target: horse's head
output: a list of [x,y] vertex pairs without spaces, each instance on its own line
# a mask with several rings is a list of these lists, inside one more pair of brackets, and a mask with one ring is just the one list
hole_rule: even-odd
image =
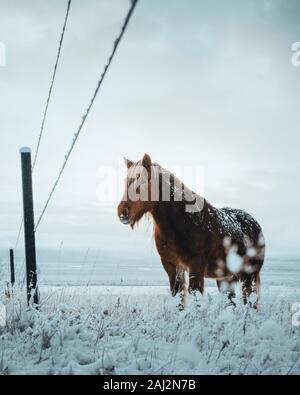
[[126,178],[124,194],[117,210],[120,221],[124,224],[134,226],[143,216],[143,215],[152,210],[154,203],[151,199],[151,182],[152,162],[149,155],[145,154],[142,160],[135,162],[125,159],[125,163],[128,169]]

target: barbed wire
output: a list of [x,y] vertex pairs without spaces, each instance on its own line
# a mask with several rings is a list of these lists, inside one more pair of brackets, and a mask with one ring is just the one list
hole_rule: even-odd
[[23,226],[24,222],[24,218],[22,218],[19,228],[19,229],[15,245],[15,250],[17,249],[19,242]]
[[[67,23],[71,4],[72,0],[68,0],[67,8],[65,16],[62,30],[60,38],[58,50],[55,63],[51,81],[49,90],[44,111],[40,130],[38,138],[38,141],[34,157],[32,168],[32,173],[35,167],[39,151],[44,130],[45,123],[48,111],[50,101],[57,70],[58,65],[65,33]],[[17,237],[15,245],[15,249],[17,249],[22,231],[24,220],[24,218],[22,218],[19,228]]]
[[39,151],[42,138],[46,119],[53,87],[56,75],[58,64],[60,57],[66,27],[68,19],[70,7],[71,5],[71,0],[68,0],[67,9],[65,17],[61,35],[55,64],[51,81],[45,108],[43,116],[37,145],[35,153],[32,168],[32,172],[35,167]]
[[55,181],[41,213],[39,217],[35,227],[35,231],[37,230],[46,211],[56,188],[60,180],[72,152],[84,125],[98,93],[104,79],[113,59],[120,42],[125,32],[133,12],[137,4],[138,0],[131,0],[131,6],[126,16],[120,32],[113,44],[113,48],[111,53],[106,64],[98,82],[95,90],[91,100],[82,118],[82,120],[74,136],[73,140],[69,149],[66,155],[61,168]]

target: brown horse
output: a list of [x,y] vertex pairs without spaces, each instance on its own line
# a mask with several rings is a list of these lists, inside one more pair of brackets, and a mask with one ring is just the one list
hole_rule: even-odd
[[259,273],[263,265],[265,245],[260,225],[256,221],[252,216],[241,210],[229,208],[215,208],[204,199],[189,189],[172,174],[157,164],[152,162],[150,156],[145,154],[142,160],[135,163],[125,159],[128,171],[124,196],[118,207],[118,215],[122,223],[133,226],[148,212],[154,219],[154,235],[157,249],[163,266],[169,277],[170,288],[173,295],[186,289],[185,272],[189,273],[189,281],[188,288],[190,292],[199,290],[203,294],[205,277],[216,279],[219,290],[227,293],[230,302],[234,304],[234,286],[236,282],[240,281],[242,285],[242,293],[244,304],[248,302],[252,292],[255,299],[254,307],[256,306],[259,294],[260,277]]

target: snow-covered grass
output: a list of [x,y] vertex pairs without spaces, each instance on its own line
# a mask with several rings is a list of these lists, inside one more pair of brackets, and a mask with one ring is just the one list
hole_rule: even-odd
[[165,288],[160,293],[154,288],[144,294],[140,292],[113,292],[109,287],[105,292],[96,287],[45,288],[40,291],[42,304],[39,312],[24,305],[24,291],[15,290],[13,297],[8,298],[1,297],[7,308],[7,325],[0,328],[0,373],[5,374],[219,374],[300,374],[300,328],[292,325],[291,304],[299,299],[295,290],[288,294],[276,288],[264,289],[259,310],[254,310],[239,303],[236,308],[226,307],[226,299],[209,288],[203,297],[199,295],[190,298],[186,309],[181,312],[178,308],[178,300],[171,297]]

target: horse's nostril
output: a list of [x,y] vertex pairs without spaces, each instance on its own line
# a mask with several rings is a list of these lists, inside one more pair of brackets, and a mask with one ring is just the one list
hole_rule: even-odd
[[124,224],[128,224],[130,223],[129,216],[129,211],[128,209],[124,209],[122,213],[119,216],[120,221]]

